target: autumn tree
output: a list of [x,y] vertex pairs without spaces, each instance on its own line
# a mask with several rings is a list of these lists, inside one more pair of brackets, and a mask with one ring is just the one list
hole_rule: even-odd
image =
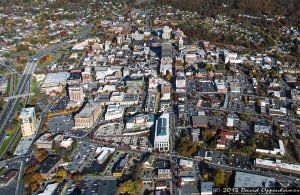
[[62,178],[66,177],[67,173],[68,172],[64,169],[62,168],[57,171],[57,175],[58,177],[62,177]]
[[118,191],[123,194],[125,193],[132,194],[139,194],[140,188],[142,187],[142,183],[139,179],[138,181],[129,180],[123,183],[119,186]]
[[207,170],[204,170],[202,174],[202,176],[204,180],[204,181],[208,181],[208,179],[209,175]]
[[206,129],[202,131],[202,137],[204,141],[209,140],[214,136],[214,130],[210,129]]
[[215,186],[218,187],[220,187],[224,185],[225,181],[225,172],[222,170],[221,169],[217,169],[215,172],[213,177]]
[[181,138],[178,151],[179,153],[180,154],[184,156],[191,157],[192,157],[192,156],[197,150],[197,144],[196,144],[191,141],[189,136],[188,136]]
[[82,175],[78,173],[74,173],[73,175],[72,173],[71,179],[75,182],[81,181],[82,179]]

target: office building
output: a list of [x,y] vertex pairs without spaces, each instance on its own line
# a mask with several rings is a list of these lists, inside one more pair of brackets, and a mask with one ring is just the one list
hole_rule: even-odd
[[101,113],[102,110],[99,102],[89,101],[85,106],[74,118],[75,124],[75,128],[89,128],[94,124]]
[[242,172],[236,172],[235,177],[234,187],[236,188],[249,187],[259,187],[270,188],[274,188],[275,186],[275,178],[269,177],[253,174]]
[[160,151],[169,151],[169,141],[170,143],[169,134],[169,115],[168,113],[164,113],[156,122],[155,133],[154,144],[154,148],[159,150]]
[[37,123],[36,115],[34,107],[29,107],[31,108],[23,108],[21,113],[20,116],[21,125],[22,133],[23,137],[30,136],[34,135],[36,131]]
[[70,101],[76,102],[80,102],[84,100],[85,95],[83,91],[83,87],[81,86],[70,86],[68,90],[69,94],[69,97]]

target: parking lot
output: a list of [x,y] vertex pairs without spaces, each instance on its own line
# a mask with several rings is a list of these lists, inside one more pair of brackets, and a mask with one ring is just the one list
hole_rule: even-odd
[[65,96],[63,97],[58,100],[50,107],[50,111],[57,111],[66,109],[67,105],[69,101],[69,100],[68,96]]
[[74,121],[71,115],[61,115],[59,116],[51,117],[47,125],[48,130],[53,134],[55,134],[63,131],[65,133],[70,131],[74,126]]
[[113,195],[117,193],[117,181],[114,179],[105,180],[105,179],[99,177],[99,179],[87,179],[80,182],[76,187],[77,188],[80,190],[82,195],[88,194],[106,195]]
[[212,154],[212,163],[224,165],[227,165],[227,156],[223,154],[224,153],[218,151],[214,151]]
[[94,158],[95,146],[91,144],[81,143],[83,142],[79,143],[75,150],[73,151],[72,156],[72,162],[73,162],[69,168],[69,169],[71,172],[75,172],[77,170],[81,171],[83,168],[89,164],[91,164]]
[[251,168],[251,164],[248,158],[246,157],[234,154],[232,156],[232,166],[240,168],[247,169]]
[[111,123],[113,124],[108,124],[98,127],[100,128],[96,131],[95,135],[96,137],[114,135],[118,135],[122,134],[123,131],[122,130],[123,125],[119,123]]
[[217,92],[212,83],[213,82],[197,82],[195,83],[196,91],[197,91],[201,93],[215,93]]

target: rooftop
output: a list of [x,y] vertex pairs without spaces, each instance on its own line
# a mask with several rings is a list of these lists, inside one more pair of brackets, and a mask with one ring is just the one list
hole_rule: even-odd
[[267,187],[267,188],[271,187],[275,187],[275,178],[268,177],[259,175],[242,172],[236,172],[235,178],[235,182],[234,187]]
[[90,117],[97,108],[98,108],[99,102],[89,101],[85,106],[75,117],[79,118],[83,117],[81,118],[86,118]]
[[60,72],[56,73],[48,73],[44,82],[44,84],[52,83],[56,83],[65,82],[69,76],[71,74],[68,72]]
[[61,159],[61,157],[53,155],[49,156],[48,156],[46,160],[44,160],[39,169],[39,172],[42,173],[48,173],[54,165],[55,166]]
[[34,107],[31,107],[27,108],[23,108],[21,114],[20,113],[20,118],[25,118],[30,117],[34,115],[35,109]]

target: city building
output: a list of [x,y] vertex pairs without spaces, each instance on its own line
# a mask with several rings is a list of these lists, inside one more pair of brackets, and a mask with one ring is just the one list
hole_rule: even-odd
[[239,188],[246,187],[253,188],[257,187],[270,188],[274,188],[275,186],[275,178],[258,175],[244,172],[241,172],[237,171],[235,175],[234,186],[234,187]]
[[161,100],[170,100],[171,98],[171,85],[167,84],[163,85],[161,85]]
[[152,114],[138,114],[133,116],[129,116],[126,123],[126,130],[139,130],[149,128],[154,124],[154,114],[150,113]]
[[161,56],[160,73],[161,75],[165,75],[169,74],[172,75],[173,73],[172,69],[173,67],[173,48],[171,43],[163,43],[161,47],[162,52]]
[[156,122],[155,132],[154,143],[154,148],[159,150],[160,151],[169,151],[169,144],[170,140],[169,135],[169,115],[168,113],[164,113]]
[[171,34],[172,30],[169,26],[164,26],[163,30],[162,39],[169,40],[171,38]]
[[288,173],[296,174],[300,174],[300,165],[287,163],[283,162],[280,160],[274,160],[276,161],[271,160],[267,160],[256,158],[254,162],[254,165],[257,167],[264,169],[268,169],[285,172]]
[[46,188],[45,189],[42,193],[38,193],[38,195],[49,195],[54,194],[54,193],[57,188],[59,184],[57,183],[50,183],[52,184],[47,184]]
[[23,137],[30,136],[34,135],[36,131],[37,125],[37,120],[34,106],[29,108],[23,108],[20,115],[21,128]]
[[206,116],[192,116],[192,124],[194,128],[207,127],[208,125],[208,117]]
[[113,171],[113,176],[118,178],[122,176],[125,170],[125,168],[128,162],[129,156],[129,154],[127,153],[125,154],[123,154],[119,160],[120,161],[116,162],[115,167]]
[[60,91],[62,90],[62,86],[65,86],[67,82],[68,77],[69,79],[70,73],[68,72],[59,72],[57,73],[48,73],[44,82],[42,86],[42,91],[48,93],[49,93],[54,90]]
[[95,123],[97,119],[100,115],[102,111],[100,103],[90,100],[85,106],[79,113],[75,115],[74,120],[75,124],[75,128],[89,128]]
[[96,150],[96,155],[100,155],[97,158],[97,162],[100,164],[102,164],[107,160],[109,156],[115,152],[115,148],[105,147],[98,147]]
[[285,149],[284,144],[282,140],[278,140],[278,142],[279,148],[275,148],[271,150],[269,149],[264,149],[256,147],[256,153],[272,154],[275,155],[279,154],[283,156],[285,155]]
[[42,163],[38,170],[38,171],[41,175],[43,179],[47,179],[51,178],[54,174],[54,171],[62,164],[63,160],[61,157],[53,155],[49,155]]
[[109,105],[106,112],[105,116],[105,120],[111,120],[115,119],[122,118],[124,114],[124,110],[125,112],[124,108],[118,105]]
[[213,190],[214,184],[213,182],[203,182],[202,180],[201,185],[201,195],[211,195],[213,194]]
[[75,102],[82,102],[84,99],[85,95],[83,91],[83,87],[81,86],[69,86],[68,89],[69,97],[70,101]]
[[2,95],[6,93],[6,92],[8,81],[7,77],[5,76],[0,75],[0,95]]
[[35,141],[35,146],[39,149],[46,149],[51,150],[52,148],[53,139],[51,133],[46,133],[42,135]]

